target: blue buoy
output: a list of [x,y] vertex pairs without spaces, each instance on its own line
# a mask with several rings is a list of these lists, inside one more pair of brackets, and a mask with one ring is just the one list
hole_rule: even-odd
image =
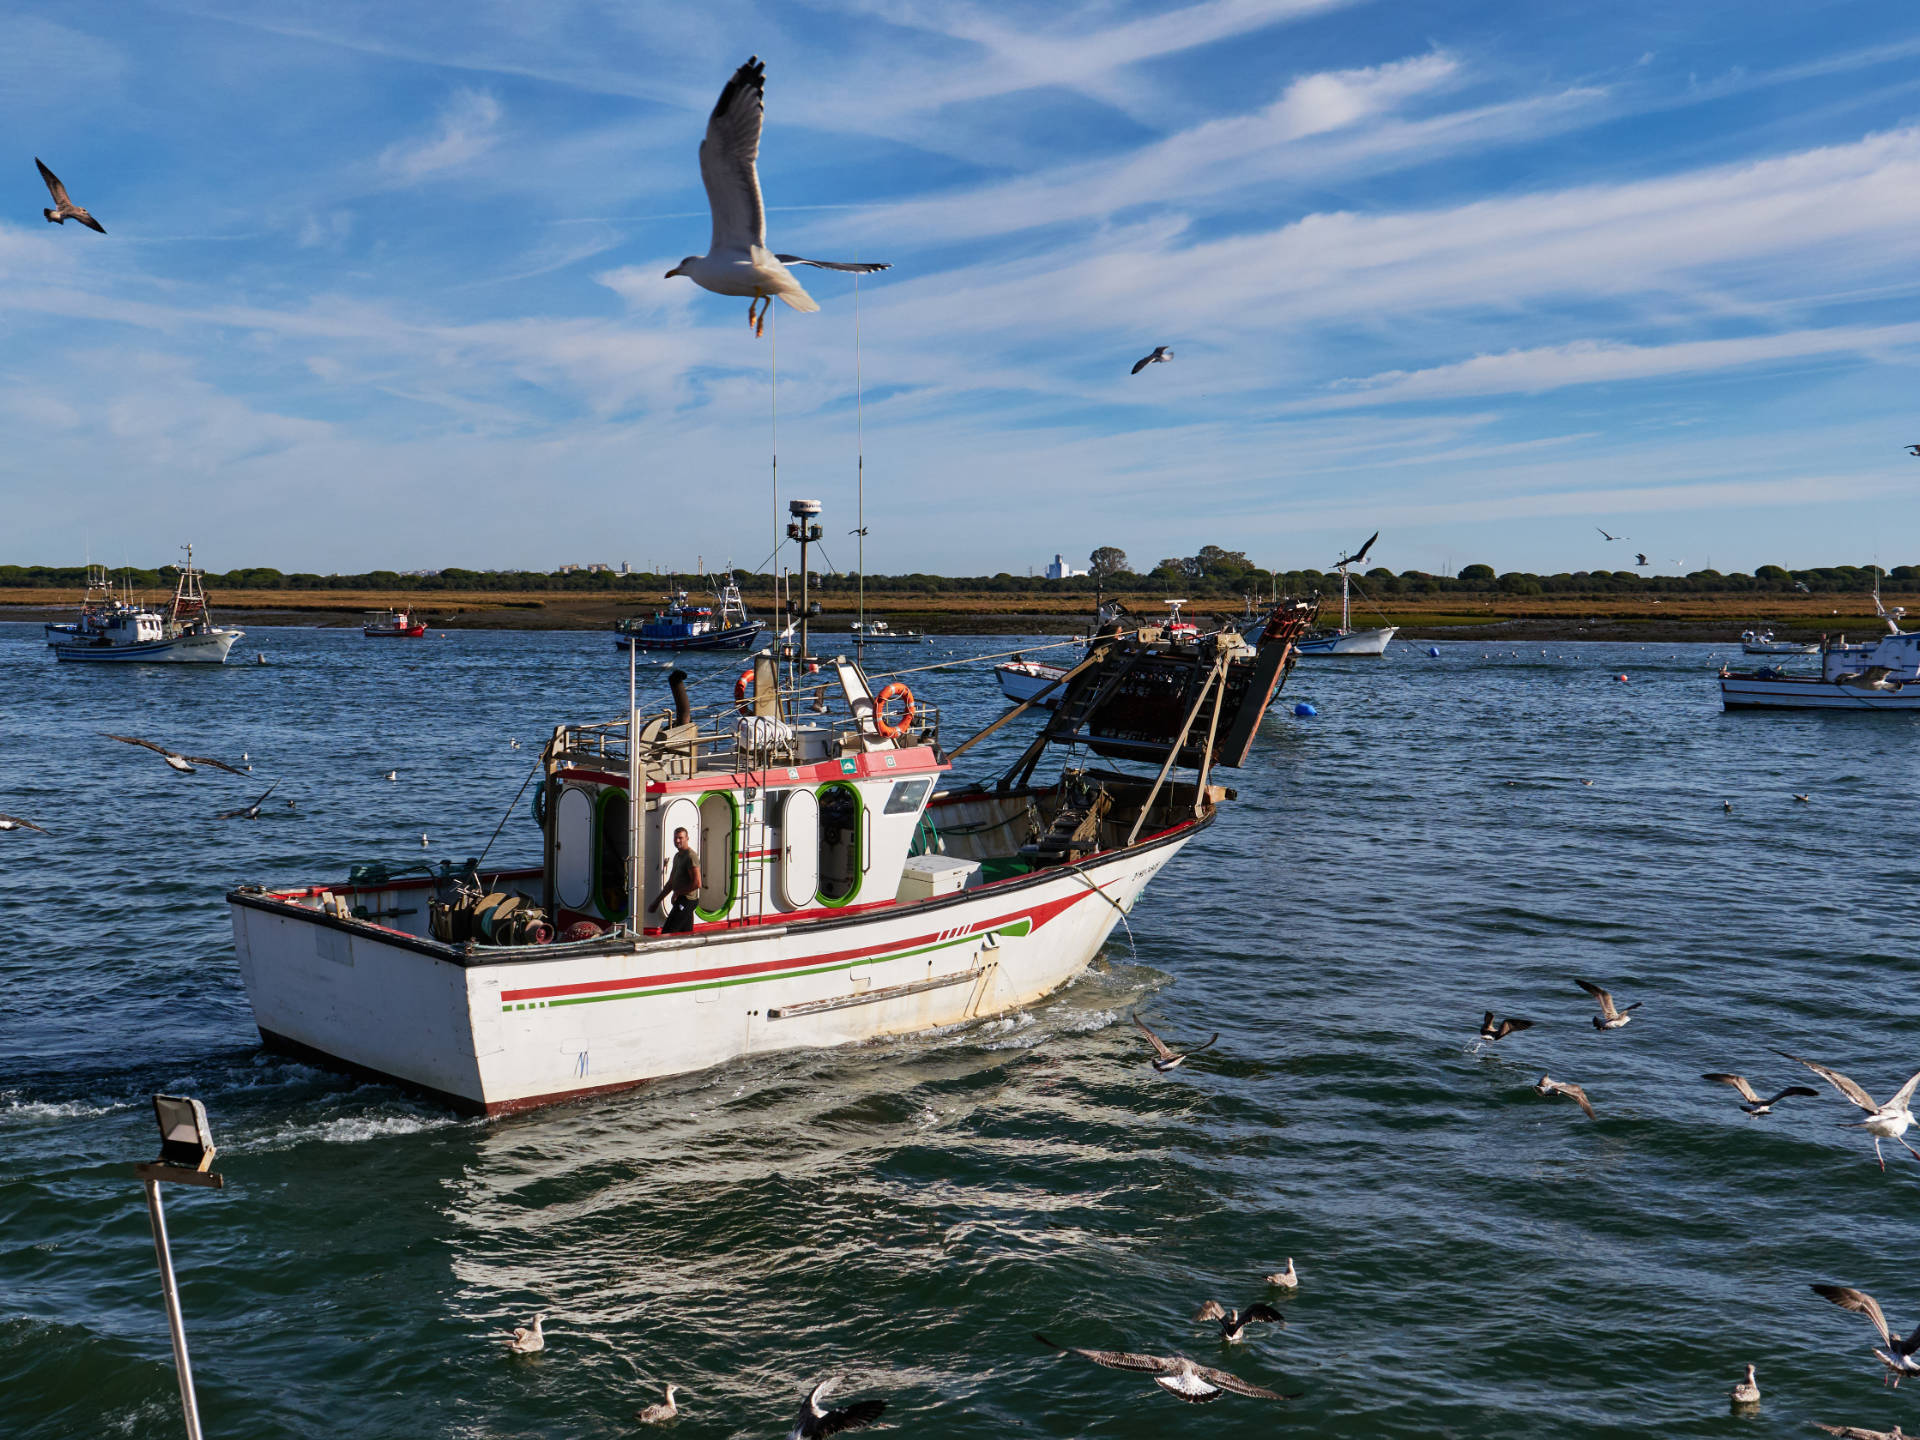
[[1435,658],[1439,658],[1440,654],[1439,650],[1435,647],[1430,646],[1426,652],[1429,657]]
[[1317,715],[1317,708],[1310,703],[1302,701],[1293,706],[1293,713],[1298,717],[1305,718]]

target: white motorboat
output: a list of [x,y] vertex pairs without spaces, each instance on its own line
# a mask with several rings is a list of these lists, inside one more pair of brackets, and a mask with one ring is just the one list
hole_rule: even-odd
[[863,624],[857,620],[849,627],[852,640],[856,646],[889,645],[897,644],[922,645],[927,643],[927,638],[923,633],[910,630],[894,631],[885,620],[871,620]]
[[1040,707],[1051,709],[1056,707],[1061,693],[1058,683],[1066,677],[1071,667],[1030,660],[1016,654],[1014,658],[995,667],[995,674],[1003,694],[1012,702],[1032,701]]
[[1784,641],[1777,639],[1771,629],[1743,631],[1741,638],[1743,653],[1754,655],[1802,655],[1819,653],[1821,645],[1817,642]]
[[48,642],[57,660],[90,663],[140,662],[222,664],[243,631],[217,627],[213,623],[199,572],[193,567],[191,548],[188,544],[186,565],[179,575],[171,603],[164,613],[133,600],[130,593],[118,599],[97,603],[90,569],[88,597],[70,633],[56,634],[50,625]]
[[[938,714],[897,681],[874,694],[859,663],[842,657],[806,674],[806,627],[784,685],[774,657],[761,653],[734,701],[698,714],[677,671],[671,711],[556,727],[544,751],[535,811],[544,850],[538,866],[406,877],[369,865],[342,884],[244,886],[228,894],[239,967],[259,1033],[270,1047],[408,1083],[472,1111],[494,1114],[633,1085],[770,1050],[841,1045],[990,1017],[1033,1003],[1080,973],[1156,874],[1213,819],[1231,793],[1209,781],[1212,766],[1242,764],[1312,607],[1275,612],[1257,649],[1231,636],[1188,647],[1111,635],[1076,666],[1066,702],[1009,770],[969,786],[948,783],[952,762],[973,742],[943,749]],[[688,932],[665,934],[649,904],[668,885],[681,829],[700,855]],[[1032,777],[1052,745],[1148,765],[1147,774],[1090,768],[1078,754],[1050,783]],[[815,711],[822,689],[836,696],[832,713]]]
[[[1302,639],[1298,648],[1301,656],[1327,657],[1332,656],[1382,656],[1400,627],[1390,625],[1357,631],[1351,627],[1351,592],[1354,584],[1350,572],[1351,566],[1363,560],[1378,536],[1377,531],[1354,555],[1345,557],[1334,565],[1342,580],[1342,602],[1341,623],[1337,629],[1315,631]],[[1257,622],[1257,617],[1249,615],[1249,622]]]
[[1724,709],[1757,708],[1920,711],[1920,631],[1904,632],[1898,627],[1905,609],[1882,607],[1876,587],[1874,602],[1888,632],[1870,642],[1849,645],[1843,635],[1824,640],[1816,649],[1821,658],[1820,674],[1794,673],[1772,667],[1737,672],[1723,666],[1719,676]]

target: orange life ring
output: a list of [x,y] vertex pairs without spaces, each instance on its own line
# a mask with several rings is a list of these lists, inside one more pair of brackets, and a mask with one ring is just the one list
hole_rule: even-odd
[[741,673],[734,688],[734,696],[737,710],[743,714],[750,714],[752,708],[748,700],[750,687],[757,691],[757,686],[754,675],[754,670],[750,668]]
[[[888,738],[895,738],[911,727],[916,716],[916,705],[912,693],[906,684],[897,681],[890,684],[881,691],[875,703],[874,718],[876,728],[880,734]],[[890,724],[885,717],[885,706],[894,698],[903,698],[906,706],[898,725]]]

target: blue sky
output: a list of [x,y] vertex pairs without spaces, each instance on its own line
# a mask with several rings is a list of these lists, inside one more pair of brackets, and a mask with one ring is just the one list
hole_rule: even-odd
[[[768,122],[760,163],[773,249],[894,264],[860,289],[870,569],[994,573],[1117,544],[1144,566],[1216,542],[1278,568],[1325,564],[1376,528],[1390,568],[1608,569],[1632,559],[1594,530],[1622,532],[1662,571],[1920,560],[1911,441],[1920,441],[1920,18],[1885,3],[1209,0],[1188,6],[883,4],[206,3],[14,5],[0,19],[0,129],[15,146],[0,233],[0,562],[163,562],[188,538],[211,568],[550,567],[564,561],[761,565],[771,545],[770,370],[777,341],[780,492],[825,500],[831,536],[855,525],[855,303],[848,277],[803,271],[821,313],[778,313],[774,340],[753,340],[740,302],[661,276],[708,237],[695,151],[720,84],[751,51],[766,59]],[[110,233],[45,225],[37,153]],[[1130,362],[1163,342],[1178,358],[1131,378]]]

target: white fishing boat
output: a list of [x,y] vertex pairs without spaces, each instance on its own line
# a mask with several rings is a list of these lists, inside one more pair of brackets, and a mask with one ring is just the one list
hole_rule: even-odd
[[995,675],[1004,695],[1012,702],[1031,702],[1048,709],[1056,708],[1060,695],[1059,682],[1065,678],[1071,667],[1031,660],[1017,654],[1013,658],[996,666]]
[[[858,662],[838,657],[813,676],[756,655],[751,688],[735,705],[697,713],[676,671],[671,711],[557,726],[543,753],[537,806],[542,862],[499,872],[403,877],[365,868],[344,884],[245,886],[229,894],[238,963],[259,1032],[268,1046],[402,1081],[488,1115],[631,1085],[769,1050],[840,1045],[961,1023],[1027,1006],[1078,975],[1156,874],[1212,819],[1231,793],[1209,781],[1212,766],[1241,763],[1311,611],[1277,609],[1257,649],[1230,634],[1187,649],[1113,636],[1072,669],[1066,701],[1010,769],[973,785],[951,783],[952,764],[973,742],[943,749],[937,712],[896,681],[875,693]],[[680,829],[700,854],[689,933],[665,934],[649,904],[669,882]],[[1053,781],[1034,781],[1038,761],[1056,744],[1155,767],[1142,774],[1070,763]],[[830,714],[813,712],[823,683],[835,702]]]
[[1860,711],[1920,711],[1920,631],[1904,632],[1898,627],[1905,609],[1882,607],[1876,585],[1874,604],[1888,631],[1872,641],[1848,645],[1844,635],[1825,639],[1815,648],[1821,659],[1819,674],[1795,673],[1771,667],[1739,672],[1723,666],[1719,678],[1724,708],[1837,709]]
[[48,646],[93,638],[104,633],[107,620],[119,610],[135,608],[129,583],[123,595],[117,591],[106,567],[89,563],[86,569],[85,587],[79,613],[74,621],[47,622],[43,630]]
[[927,643],[926,635],[912,630],[894,631],[885,620],[871,620],[864,623],[856,621],[849,627],[853,643],[857,646],[888,645],[897,644],[922,645]]
[[1376,532],[1356,553],[1341,560],[1334,567],[1341,577],[1341,622],[1339,628],[1315,630],[1300,642],[1299,653],[1304,657],[1382,656],[1400,627],[1389,625],[1370,629],[1354,630],[1351,624],[1351,592],[1355,584],[1350,573],[1351,566],[1362,561],[1380,534]]
[[1777,639],[1771,629],[1743,631],[1741,638],[1743,652],[1752,655],[1803,655],[1820,653],[1820,642],[1785,641]]
[[214,626],[199,572],[192,565],[192,548],[186,546],[187,562],[179,575],[171,602],[164,612],[126,598],[95,609],[91,616],[85,604],[72,636],[48,637],[56,660],[89,663],[183,663],[222,664],[243,631]]

